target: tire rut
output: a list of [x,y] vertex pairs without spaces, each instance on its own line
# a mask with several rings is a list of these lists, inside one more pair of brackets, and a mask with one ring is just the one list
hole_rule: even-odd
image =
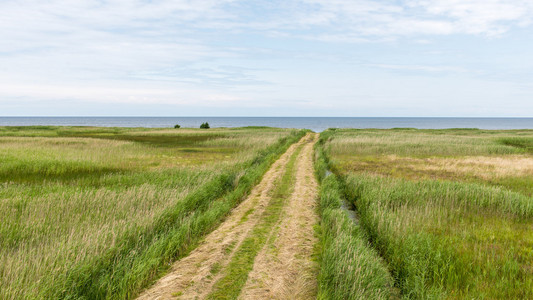
[[203,299],[208,295],[214,284],[222,275],[224,267],[230,262],[233,255],[249,232],[259,220],[270,200],[270,194],[275,187],[275,182],[283,175],[285,167],[293,153],[308,140],[308,135],[296,143],[290,146],[288,150],[277,160],[265,174],[260,182],[252,191],[249,196],[238,205],[218,228],[206,236],[199,246],[187,256],[174,263],[168,274],[161,278],[151,287],[142,293],[137,299]]
[[318,222],[317,207],[318,184],[314,175],[313,160],[313,146],[318,136],[314,135],[308,137],[298,159],[295,184],[293,193],[285,206],[284,212],[277,227],[273,229],[274,235],[258,255],[255,260],[253,269],[249,274],[247,282],[241,293],[239,299],[312,299],[316,297],[317,287],[318,263],[313,259],[314,247],[318,241],[313,229]]

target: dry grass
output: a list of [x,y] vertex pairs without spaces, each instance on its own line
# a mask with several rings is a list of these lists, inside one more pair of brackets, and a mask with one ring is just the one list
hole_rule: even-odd
[[493,157],[481,156],[454,158],[429,158],[417,163],[414,169],[418,168],[422,171],[426,170],[434,172],[444,171],[451,172],[463,175],[476,175],[487,180],[500,177],[508,177],[515,176],[519,177],[526,176],[533,176],[533,157],[522,155],[508,155]]

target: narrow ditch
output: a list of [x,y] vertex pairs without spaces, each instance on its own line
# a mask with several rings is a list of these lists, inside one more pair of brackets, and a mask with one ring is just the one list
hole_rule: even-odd
[[[371,248],[373,248],[386,265],[389,272],[393,277],[394,285],[390,286],[393,299],[400,299],[401,291],[398,286],[398,279],[393,275],[393,271],[388,260],[384,257],[382,252],[376,247],[375,242],[370,236],[364,226],[360,226],[360,229],[364,231],[368,242]],[[350,219],[358,226],[360,222],[358,213],[354,203],[347,200],[345,193],[344,186],[342,192],[341,190],[342,200],[341,207],[347,214]],[[328,169],[326,172],[326,177],[334,174]],[[345,184],[343,180],[339,178],[343,184]]]
[[[359,217],[357,214],[357,212],[354,204],[350,202],[344,197],[342,197],[341,209],[342,209],[346,212],[348,216],[354,223],[358,225],[359,223]],[[327,169],[325,174],[325,178],[333,174],[329,169]]]

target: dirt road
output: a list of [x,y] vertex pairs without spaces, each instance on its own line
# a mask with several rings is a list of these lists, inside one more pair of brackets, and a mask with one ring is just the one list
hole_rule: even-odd
[[[261,299],[313,299],[316,294],[316,277],[318,268],[313,258],[314,246],[318,240],[315,236],[314,227],[318,220],[316,212],[317,184],[313,170],[313,146],[317,138],[316,134],[310,133],[293,145],[275,162],[259,184],[253,189],[249,197],[236,207],[224,222],[214,231],[188,256],[174,263],[169,273],[142,294],[138,299],[214,299],[218,298]],[[242,257],[251,256],[248,265]]]

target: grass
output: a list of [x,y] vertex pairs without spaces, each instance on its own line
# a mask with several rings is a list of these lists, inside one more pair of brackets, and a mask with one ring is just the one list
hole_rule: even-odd
[[181,130],[125,128],[37,127],[0,127],[0,213],[4,216],[0,228],[0,299],[30,298],[62,298],[119,299],[130,298],[164,271],[170,261],[184,255],[238,203],[260,179],[271,163],[291,144],[302,136],[304,132],[268,128],[254,129],[216,129],[205,131],[186,129]]
[[323,137],[326,141],[324,147],[332,168],[340,178],[342,194],[357,207],[359,222],[372,246],[387,264],[401,297],[419,299],[463,299],[467,298],[486,299],[533,299],[533,234],[530,229],[533,224],[533,210],[531,166],[533,160],[528,145],[533,135],[532,130],[505,131],[463,130],[428,130],[396,129],[392,130],[340,130],[324,132]]
[[419,179],[437,179],[470,182],[504,187],[533,197],[533,181],[528,179],[533,176],[533,161],[531,157],[531,146],[533,142],[533,130],[471,130],[461,129],[437,130],[395,129],[397,130],[337,130],[334,137],[329,144],[331,157],[335,162],[334,166],[340,173],[353,172],[365,172],[398,178]]
[[[125,299],[134,297],[163,273],[171,262],[188,254],[250,191],[274,161],[293,143],[304,135],[306,131],[275,129],[266,127],[197,129],[166,129],[31,126],[27,127],[0,127],[0,276],[0,299]],[[320,181],[319,272],[318,299],[466,299],[533,299],[533,130],[482,130],[472,129],[420,130],[408,129],[329,130],[322,133],[316,147],[315,168]],[[212,267],[211,276],[222,274],[209,298],[234,299],[238,297],[258,252],[266,243],[293,185],[297,150],[291,158],[262,217],[236,251],[227,268]]]
[[356,204],[361,217],[361,224],[369,231],[370,239],[389,264],[398,285],[404,295],[411,298],[447,297],[452,298],[532,298],[533,274],[530,266],[533,261],[531,250],[533,234],[524,228],[530,228],[533,223],[533,200],[520,194],[475,184],[423,180],[417,182],[363,175],[348,175],[346,186]]
[[516,147],[524,150],[530,153],[533,153],[533,138],[531,137],[509,137],[505,138],[500,138],[499,142],[505,145]]
[[276,183],[276,187],[267,206],[262,214],[259,222],[254,227],[236,251],[226,269],[224,276],[217,281],[214,286],[211,293],[206,297],[209,299],[236,299],[240,295],[241,291],[247,280],[249,272],[252,270],[254,261],[256,256],[266,243],[273,228],[279,220],[286,200],[291,194],[295,178],[295,169],[296,159],[301,151],[302,146],[300,146],[292,155],[287,164],[284,174]]
[[396,293],[393,287],[394,282],[384,262],[370,245],[363,229],[349,217],[348,213],[343,207],[343,196],[341,183],[335,174],[328,174],[329,161],[323,150],[324,145],[329,136],[322,134],[315,149],[316,153],[315,168],[321,184],[319,209],[320,215],[320,239],[319,254],[320,270],[318,278],[318,299],[388,299],[394,297]]

